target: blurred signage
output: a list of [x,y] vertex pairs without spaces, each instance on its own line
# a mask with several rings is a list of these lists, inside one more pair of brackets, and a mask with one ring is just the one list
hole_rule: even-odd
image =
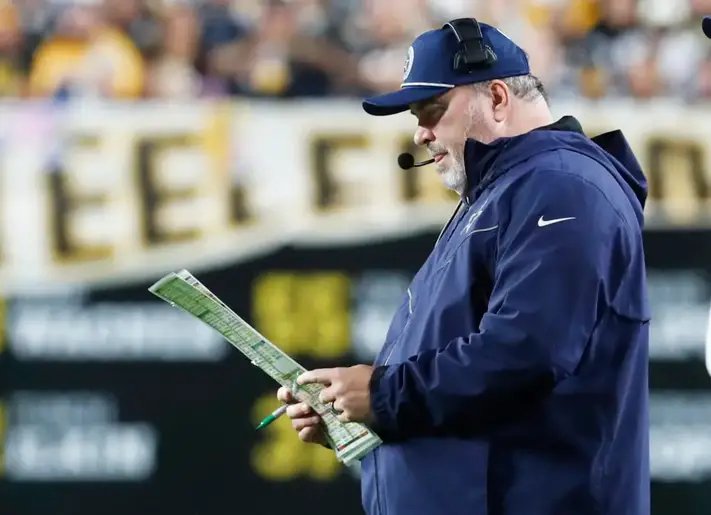
[[110,481],[143,480],[151,474],[156,465],[157,437],[153,426],[143,423],[119,423],[118,418],[118,408],[112,395],[94,393],[58,392],[47,393],[27,392],[12,392],[5,406],[6,426],[3,476],[12,481]]
[[216,361],[222,359],[228,351],[220,335],[207,326],[169,306],[146,302],[90,302],[81,294],[48,296],[18,297],[8,307],[6,326],[6,337],[9,343],[8,350],[16,359],[24,361],[40,360],[59,361]]
[[[152,277],[174,265],[174,255],[189,256],[181,265],[208,267],[260,255],[288,242],[300,245],[350,244],[376,237],[394,237],[434,228],[445,221],[455,203],[455,196],[445,190],[431,167],[402,172],[396,164],[397,155],[405,150],[426,157],[412,145],[413,118],[405,115],[379,120],[365,115],[356,102],[277,104],[256,102],[247,104],[133,105],[86,104],[64,107],[36,104],[0,104],[0,284],[4,291],[26,291],[29,286]],[[708,111],[704,108],[686,108],[668,104],[609,105],[603,110],[587,104],[556,105],[557,114],[572,113],[580,117],[590,135],[622,127],[646,170],[650,185],[648,227],[710,225],[711,177],[709,167]]]

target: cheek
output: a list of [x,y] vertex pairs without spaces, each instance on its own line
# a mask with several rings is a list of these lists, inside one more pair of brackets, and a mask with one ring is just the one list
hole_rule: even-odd
[[439,129],[435,134],[437,143],[450,149],[455,149],[463,146],[467,137],[467,128],[465,124],[460,123],[458,124],[451,124],[437,129]]
[[499,132],[500,128],[498,124],[489,119],[484,116],[480,116],[473,120],[467,132],[469,138],[472,138],[483,143],[490,143],[502,135]]

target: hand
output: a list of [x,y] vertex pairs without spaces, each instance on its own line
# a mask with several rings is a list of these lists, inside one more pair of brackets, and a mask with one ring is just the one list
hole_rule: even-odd
[[289,404],[286,411],[286,415],[291,419],[292,426],[298,433],[299,439],[307,443],[316,443],[328,447],[328,443],[326,439],[320,416],[317,415],[308,404],[299,402],[286,387],[280,387],[277,393],[277,397],[279,401],[285,404]]
[[370,397],[369,384],[373,371],[373,367],[365,365],[357,365],[346,368],[318,369],[306,372],[297,378],[297,382],[301,385],[315,383],[321,384],[325,386],[320,395],[320,401],[325,404],[332,404],[333,408],[341,413],[338,418],[343,422],[358,422],[369,423],[373,421],[373,417],[370,404]]

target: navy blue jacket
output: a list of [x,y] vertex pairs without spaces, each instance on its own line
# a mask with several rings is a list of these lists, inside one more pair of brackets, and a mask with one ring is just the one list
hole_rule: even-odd
[[555,124],[488,145],[469,140],[464,151],[470,189],[424,265],[414,278],[388,332],[371,381],[371,401],[376,420],[373,426],[385,443],[362,461],[362,490],[364,507],[368,515],[649,515],[648,370],[649,308],[647,298],[642,233],[646,180],[622,133],[617,130],[589,140],[573,117],[564,117]]

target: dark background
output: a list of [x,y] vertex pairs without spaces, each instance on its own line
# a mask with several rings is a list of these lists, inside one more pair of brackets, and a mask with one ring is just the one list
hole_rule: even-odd
[[[357,478],[332,462],[332,458],[299,443],[283,418],[261,434],[253,429],[259,417],[275,407],[275,384],[251,365],[237,350],[230,347],[226,358],[218,362],[83,362],[23,361],[13,356],[12,342],[8,342],[0,366],[3,398],[9,401],[16,390],[50,392],[89,391],[111,392],[117,398],[120,422],[144,421],[154,425],[158,435],[157,467],[151,476],[140,482],[17,481],[8,475],[0,484],[0,507],[10,515],[108,515],[168,513],[174,515],[271,514],[281,512],[309,515],[336,507],[345,515],[361,513]],[[377,298],[355,285],[370,274],[402,273],[401,277],[412,276],[431,250],[436,232],[376,244],[316,249],[285,248],[255,261],[194,274],[220,298],[264,332],[268,329],[259,324],[272,316],[286,319],[300,313],[325,309],[316,298],[300,295],[296,286],[287,289],[285,303],[270,293],[273,303],[256,309],[255,287],[261,279],[287,273],[306,284],[328,272],[340,272],[349,287],[331,290],[344,298],[332,297],[332,317],[344,316],[338,307],[347,306],[348,325],[354,327],[365,303]],[[711,240],[707,231],[650,231],[646,233],[647,259],[650,273],[697,270],[705,292],[711,267]],[[653,514],[698,515],[711,513],[710,482],[701,473],[684,478],[653,482]],[[708,393],[711,382],[700,358],[696,356],[687,359],[651,360],[651,393],[662,391]],[[152,282],[91,291],[84,300],[86,308],[103,303],[162,303],[146,290]],[[294,355],[306,368],[356,363],[359,355],[353,350],[325,359],[317,347],[320,331],[328,331],[328,314],[314,328],[314,347],[304,344]],[[5,325],[12,324],[13,311],[11,298]],[[13,430],[13,421],[8,416],[6,436]],[[264,455],[254,463],[260,449],[273,453]],[[653,307],[659,304],[653,295]]]

